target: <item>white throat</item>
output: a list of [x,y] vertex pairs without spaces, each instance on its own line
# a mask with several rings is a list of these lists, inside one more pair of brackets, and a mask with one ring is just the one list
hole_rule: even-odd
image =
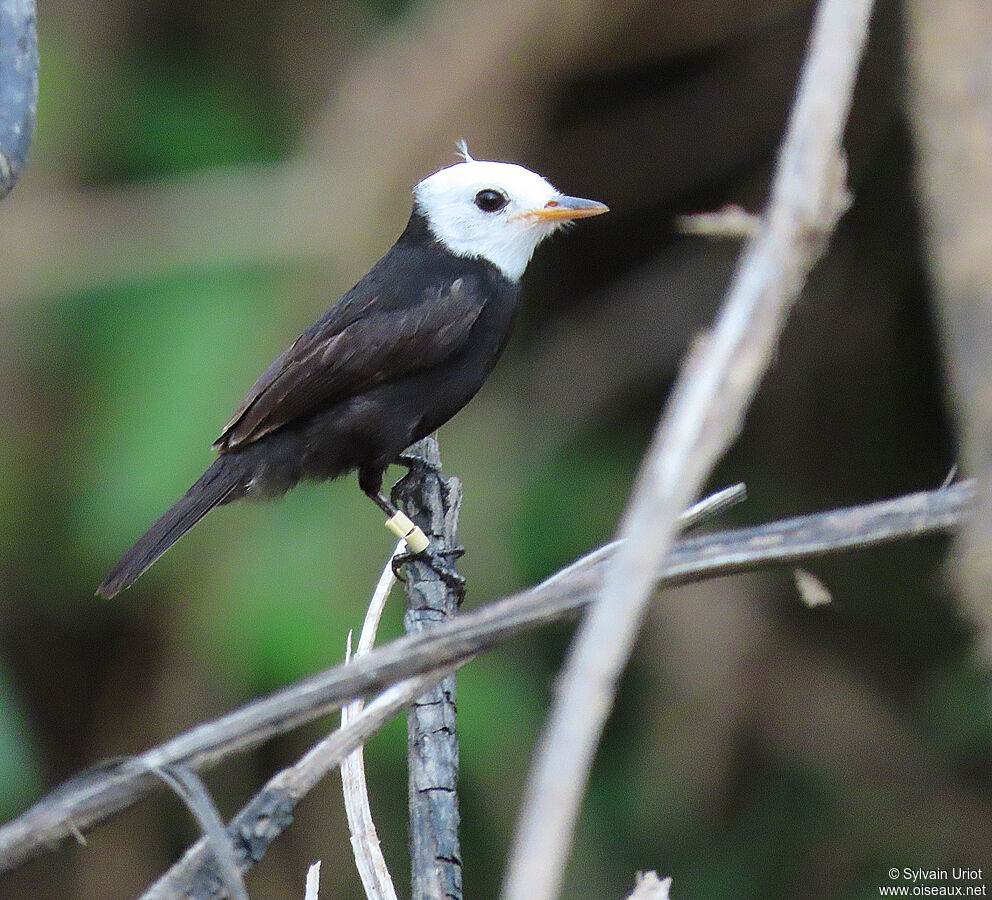
[[545,236],[525,233],[506,235],[488,233],[482,229],[476,233],[466,234],[460,222],[452,228],[444,215],[421,210],[426,215],[431,233],[453,254],[469,258],[481,258],[493,264],[511,281],[520,281],[540,241]]

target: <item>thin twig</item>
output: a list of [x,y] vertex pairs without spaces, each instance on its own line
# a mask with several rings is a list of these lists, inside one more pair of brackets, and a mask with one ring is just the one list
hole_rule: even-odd
[[694,528],[704,521],[745,501],[747,495],[745,483],[738,483],[714,493],[700,500],[680,514],[678,520],[679,532],[684,533]]
[[[356,864],[368,900],[397,900],[396,891],[382,852],[370,808],[363,758],[363,746],[359,747],[341,763],[342,786],[346,812]],[[372,649],[386,601],[395,582],[392,560],[405,549],[405,541],[400,540],[382,572],[366,614],[354,658],[362,658]],[[363,700],[357,699],[342,707],[341,716],[342,729],[351,723],[361,712],[364,706]],[[346,656],[346,663],[352,658],[350,652]]]
[[652,441],[618,532],[625,541],[609,565],[601,596],[580,628],[559,683],[559,692],[540,743],[527,788],[502,895],[509,900],[550,900],[558,893],[595,749],[612,705],[618,681],[632,648],[653,590],[657,571],[676,538],[678,513],[696,498],[712,468],[742,428],[744,415],[772,358],[778,336],[808,274],[822,252],[840,214],[847,206],[841,140],[872,4],[871,0],[823,0],[817,10],[809,49],[772,186],[770,203],[759,230],[740,261],[712,335],[698,344],[689,357]]
[[[368,695],[398,681],[444,666],[457,664],[529,630],[575,617],[595,596],[601,586],[604,563],[616,552],[616,544],[594,551],[533,588],[465,614],[428,633],[398,639],[345,666],[334,667],[180,735],[130,761],[101,764],[63,784],[16,819],[0,827],[0,871],[9,870],[139,800],[157,784],[147,767],[180,763],[197,770],[328,713],[354,697]],[[677,542],[656,579],[660,588],[776,565],[795,566],[829,554],[949,531],[967,519],[974,495],[974,484],[969,481],[932,491],[755,526],[687,538]]]
[[714,212],[697,213],[679,216],[675,222],[680,233],[719,238],[750,238],[757,234],[761,223],[761,217],[748,212],[739,206],[730,204]]
[[310,866],[307,873],[305,895],[304,900],[318,900],[319,892],[319,881],[321,862],[319,860]]
[[181,766],[169,766],[154,769],[154,774],[170,787],[185,803],[200,825],[205,840],[211,852],[226,892],[235,900],[248,900],[248,894],[236,860],[235,850],[216,805],[199,776],[188,768]]

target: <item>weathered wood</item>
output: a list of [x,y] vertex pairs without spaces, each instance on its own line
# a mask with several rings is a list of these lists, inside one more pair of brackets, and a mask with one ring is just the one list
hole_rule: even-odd
[[[458,833],[459,815],[457,792],[459,757],[456,715],[456,681],[453,673],[415,701],[408,713],[409,812],[412,900],[459,900],[462,896],[462,864]],[[403,566],[408,607],[403,621],[408,635],[420,635],[455,616],[463,593],[460,578],[454,571],[453,553],[457,548],[457,521],[463,493],[458,479],[442,476],[437,442],[430,437],[411,448],[404,457],[412,469],[393,489],[393,501],[404,509],[431,540],[430,549],[450,572],[445,578],[427,562],[416,557]]]
[[989,76],[992,57],[992,16],[987,0],[913,0],[907,4],[911,118],[918,150],[918,186],[925,215],[925,230],[935,291],[937,317],[949,376],[950,393],[960,432],[961,463],[967,474],[977,479],[978,490],[975,514],[959,536],[956,573],[963,598],[977,629],[985,660],[992,658],[992,609],[988,588],[992,574],[992,370],[989,365],[989,348],[992,344],[992,203],[992,83]]
[[[366,696],[412,676],[463,662],[516,636],[546,624],[574,619],[595,596],[601,585],[604,564],[617,549],[614,543],[592,552],[535,587],[474,610],[431,632],[400,638],[347,665],[336,666],[179,735],[133,759],[103,763],[62,784],[19,817],[0,827],[0,872],[9,870],[143,798],[157,783],[148,768],[177,763],[199,770],[330,712],[355,696]],[[947,532],[966,521],[975,496],[975,484],[968,482],[890,500],[685,539],[677,542],[658,577],[657,587],[682,584],[774,565],[793,565],[847,550],[868,548],[895,541]],[[365,730],[341,747],[342,759],[364,740]]]

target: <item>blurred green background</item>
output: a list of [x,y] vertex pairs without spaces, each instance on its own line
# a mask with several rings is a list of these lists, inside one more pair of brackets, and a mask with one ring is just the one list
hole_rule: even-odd
[[[810,4],[798,0],[521,3],[384,0],[201,0],[41,0],[41,103],[31,169],[0,211],[0,816],[10,818],[59,781],[103,757],[136,752],[253,697],[340,661],[393,542],[353,478],[297,490],[280,502],[216,511],[125,595],[106,603],[92,592],[111,564],[211,461],[210,444],[258,372],[391,244],[407,220],[411,185],[453,160],[460,137],[477,157],[523,162],[568,192],[605,201],[614,210],[542,248],[526,279],[525,303],[514,340],[488,386],[439,436],[446,470],[465,482],[461,532],[471,608],[534,582],[610,537],[683,350],[715,312],[738,246],[677,234],[675,216],[734,203],[761,208],[808,28]],[[835,601],[814,611],[801,606],[788,570],[719,581],[660,595],[646,626],[597,761],[564,895],[570,898],[622,897],[640,868],[673,875],[676,898],[875,897],[891,866],[992,865],[992,724],[989,671],[947,577],[947,542],[933,539],[816,564]],[[723,523],[790,515],[937,486],[957,456],[930,304],[904,108],[900,5],[880,2],[847,136],[854,204],[798,307],[742,437],[712,483],[747,482],[750,499]],[[563,627],[520,639],[461,670],[459,690],[466,897],[495,895],[531,751],[571,632]],[[112,898],[138,895],[196,835],[184,809],[164,792],[93,831],[87,847],[65,846],[0,879],[3,898]],[[323,858],[321,899],[360,896],[335,774],[300,806],[298,820],[248,880],[252,897],[299,898],[308,862]],[[395,722],[366,748],[373,808],[402,895],[405,884],[405,726]],[[290,734],[209,774],[223,812],[232,813],[274,770],[296,758],[332,721]],[[401,631],[397,594],[383,637]]]

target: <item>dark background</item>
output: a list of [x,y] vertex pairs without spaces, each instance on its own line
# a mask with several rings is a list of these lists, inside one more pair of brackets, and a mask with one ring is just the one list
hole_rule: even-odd
[[[466,485],[461,529],[471,608],[532,583],[612,536],[635,470],[684,350],[715,313],[739,246],[678,233],[677,216],[736,203],[760,211],[808,30],[811,4],[794,0],[701,0],[695,3],[262,0],[256,3],[62,0],[40,4],[41,98],[32,167],[0,211],[0,817],[12,817],[49,787],[105,756],[136,752],[253,697],[340,661],[393,542],[353,479],[299,489],[277,504],[232,507],[213,514],[129,592],[109,603],[92,595],[109,566],[211,461],[210,444],[257,373],[390,245],[405,224],[412,184],[455,159],[455,140],[466,139],[474,156],[524,163],[567,192],[606,201],[613,211],[544,246],[529,271],[517,334],[488,386],[439,436],[446,470]],[[875,897],[890,868],[992,864],[992,722],[989,673],[947,577],[947,541],[931,539],[816,564],[835,601],[813,611],[801,605],[789,570],[724,580],[664,594],[652,609],[597,760],[564,897],[621,897],[641,867],[674,875],[676,898]],[[901,8],[879,2],[846,139],[854,203],[798,305],[742,436],[712,482],[746,481],[750,500],[723,521],[762,521],[937,486],[956,460],[956,441],[932,314],[905,101]],[[459,684],[466,897],[496,893],[530,755],[571,631],[562,627],[520,639],[463,669]],[[93,831],[86,849],[68,845],[0,879],[0,896],[14,898],[134,897],[196,836],[185,810],[164,792]],[[323,858],[321,899],[360,896],[335,774],[300,806],[298,820],[248,880],[252,897],[301,898],[307,863]],[[405,890],[405,726],[395,722],[366,749],[374,814],[401,893]],[[226,814],[335,723],[327,721],[284,737],[211,773],[209,783]],[[399,601],[388,616],[385,638],[400,631]]]

